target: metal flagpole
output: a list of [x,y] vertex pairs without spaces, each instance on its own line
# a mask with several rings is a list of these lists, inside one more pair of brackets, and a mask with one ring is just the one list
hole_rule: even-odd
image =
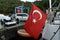
[[52,0],[49,0],[49,4],[50,12],[52,12],[52,10],[51,7],[52,9],[51,1]]

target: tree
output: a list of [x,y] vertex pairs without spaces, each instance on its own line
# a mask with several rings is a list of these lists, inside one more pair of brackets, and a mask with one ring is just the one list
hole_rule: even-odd
[[[19,0],[0,0],[0,13],[14,13],[14,8],[17,6],[22,6],[24,4],[25,7],[30,7],[31,9],[31,3],[29,2],[23,2]],[[41,1],[36,1],[33,3],[44,11],[49,8],[49,0],[43,0]],[[55,1],[57,0],[52,0],[52,7],[53,7],[57,6],[60,2],[60,0]]]
[[19,0],[0,0],[0,13],[13,13],[15,7],[22,4],[22,3],[24,3]]
[[44,11],[47,9],[48,9],[49,5],[47,4],[49,4],[48,0],[43,0],[41,1],[36,1],[34,2],[38,7]]
[[60,1],[60,0],[52,0],[52,7],[57,7],[59,5]]

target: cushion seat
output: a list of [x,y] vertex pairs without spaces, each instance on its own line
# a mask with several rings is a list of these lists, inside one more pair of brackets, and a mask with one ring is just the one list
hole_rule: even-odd
[[28,37],[32,37],[23,29],[21,29],[17,31],[17,32],[19,36]]

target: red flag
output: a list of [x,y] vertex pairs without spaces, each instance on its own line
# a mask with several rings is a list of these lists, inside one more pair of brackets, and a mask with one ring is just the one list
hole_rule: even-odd
[[30,35],[36,39],[38,39],[38,38],[42,31],[46,20],[47,19],[47,15],[41,10],[36,6],[33,4],[32,5],[32,6],[29,17],[24,27],[24,28]]
[[21,13],[21,9],[16,9],[16,13]]

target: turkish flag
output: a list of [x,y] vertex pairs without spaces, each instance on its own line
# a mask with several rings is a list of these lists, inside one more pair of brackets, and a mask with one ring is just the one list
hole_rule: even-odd
[[16,9],[16,13],[21,13],[21,9]]
[[29,17],[25,25],[24,24],[24,28],[33,38],[38,39],[38,38],[42,31],[46,20],[47,18],[47,14],[43,12],[43,11],[33,4],[32,5],[32,6]]

